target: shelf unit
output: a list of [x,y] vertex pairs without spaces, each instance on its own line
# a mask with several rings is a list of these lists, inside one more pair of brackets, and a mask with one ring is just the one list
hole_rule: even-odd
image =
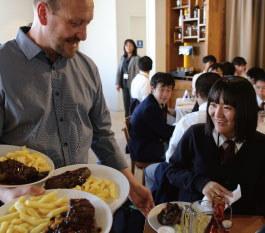
[[[198,11],[198,17],[194,18],[193,12],[194,6],[194,2],[190,0],[183,0],[184,5],[176,7],[172,7],[171,9],[176,12],[177,17],[179,17],[181,9],[183,12],[184,18],[183,16],[182,25],[184,26],[175,26],[174,37],[174,43],[182,43],[186,41],[187,40],[197,40],[197,42],[205,41],[205,24],[202,24],[202,16],[201,16],[203,11],[201,2],[200,11]],[[186,16],[185,11],[189,11],[189,16],[187,19]]]
[[[215,56],[218,62],[226,61],[225,60],[225,0],[206,0],[206,23],[203,22],[203,4],[204,0],[198,0],[200,10],[197,18],[193,18],[193,12],[196,0],[182,0],[182,5],[178,7],[176,5],[176,0],[166,0],[166,71],[168,72],[177,70],[177,67],[183,67],[185,62],[185,67],[193,67],[194,71],[201,72],[203,67],[202,58],[207,55],[211,54]],[[175,87],[177,90],[175,94],[173,90],[171,104],[172,102],[172,108],[176,97],[182,97],[181,94],[186,90],[182,90],[183,85],[181,85],[182,80],[178,80]],[[184,45],[189,45],[193,47],[193,51],[192,55],[188,56],[179,55],[179,47]],[[183,10],[183,17],[182,26],[179,26],[179,20],[180,10]],[[189,87],[188,82],[190,82],[190,89],[192,84],[189,80],[185,80],[185,88]],[[186,19],[185,16],[185,12],[189,9],[190,18]],[[187,29],[188,25],[193,26],[193,31],[191,28],[191,35]]]

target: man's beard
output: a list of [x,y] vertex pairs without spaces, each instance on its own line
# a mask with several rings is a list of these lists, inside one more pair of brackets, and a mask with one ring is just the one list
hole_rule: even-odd
[[[80,40],[79,39],[75,37],[71,37],[71,38],[64,39],[60,39],[58,43],[55,44],[55,50],[56,52],[64,57],[69,58],[73,58],[75,54],[75,53],[79,48],[79,44]],[[70,50],[65,48],[64,45],[69,42],[72,43],[77,43],[77,47]]]

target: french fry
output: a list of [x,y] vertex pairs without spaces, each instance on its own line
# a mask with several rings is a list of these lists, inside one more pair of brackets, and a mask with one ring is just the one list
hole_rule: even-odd
[[45,208],[50,209],[54,208],[54,204],[52,203],[40,203],[36,201],[26,200],[25,204],[27,207],[40,208]]
[[14,233],[15,231],[14,230],[14,226],[11,226],[11,227],[7,229],[6,233]]
[[41,217],[38,213],[34,208],[26,208],[26,210],[27,214],[33,217],[40,219]]
[[16,232],[20,232],[23,233],[27,232],[27,228],[24,227],[20,225],[14,225],[14,229]]
[[110,189],[110,195],[114,200],[116,197],[116,191],[115,186],[112,182],[112,185],[111,183],[109,187]]
[[0,218],[0,223],[4,222],[6,222],[4,221],[9,222],[14,219],[18,217],[19,215],[19,213],[17,212],[12,213],[1,217]]
[[63,206],[63,207],[56,209],[50,212],[47,216],[49,218],[51,218],[58,215],[63,212],[64,212],[68,210],[68,206]]
[[37,226],[30,231],[30,233],[38,233],[42,231],[47,227],[48,227],[49,223],[47,222],[45,223],[43,223]]
[[38,202],[41,203],[47,203],[51,202],[51,201],[55,196],[56,198],[56,196],[58,193],[58,191],[52,191],[54,192],[50,192],[49,194],[43,196]]
[[9,223],[5,221],[3,222],[2,223],[0,229],[0,233],[5,233],[8,227]]

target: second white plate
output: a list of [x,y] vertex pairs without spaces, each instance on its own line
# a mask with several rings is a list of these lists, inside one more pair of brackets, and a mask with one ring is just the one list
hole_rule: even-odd
[[88,167],[91,171],[95,178],[106,179],[107,179],[115,184],[118,196],[118,198],[110,202],[109,205],[110,208],[113,213],[122,205],[127,198],[127,197],[129,193],[129,184],[127,179],[122,173],[117,170],[107,166],[95,164],[75,164],[77,165],[72,165],[64,167],[59,168],[55,170],[54,171],[53,176],[55,176],[63,173],[67,171],[72,171],[82,167]]

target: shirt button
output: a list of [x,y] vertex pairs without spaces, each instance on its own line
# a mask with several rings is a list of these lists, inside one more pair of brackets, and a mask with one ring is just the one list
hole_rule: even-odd
[[60,121],[61,122],[63,122],[63,118],[61,116]]
[[68,143],[66,142],[65,141],[64,146],[68,146]]

